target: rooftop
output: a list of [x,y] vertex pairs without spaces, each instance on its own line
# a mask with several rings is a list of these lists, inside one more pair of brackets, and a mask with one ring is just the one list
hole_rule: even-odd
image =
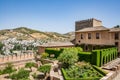
[[120,32],[120,28],[111,28],[109,32]]
[[109,30],[109,29],[103,26],[96,26],[98,27],[94,27],[84,28],[80,30],[76,31],[77,32],[85,32],[88,31],[86,32],[94,31],[98,31]]
[[51,43],[47,43],[39,46],[40,47],[65,47],[70,46],[74,46],[74,44],[70,42],[49,42]]

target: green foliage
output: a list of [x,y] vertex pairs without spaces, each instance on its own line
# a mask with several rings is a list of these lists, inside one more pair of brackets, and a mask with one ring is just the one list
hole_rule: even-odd
[[80,52],[78,53],[79,61],[81,61],[91,62],[91,52]]
[[35,73],[33,73],[32,76],[33,78],[37,78],[37,74]]
[[56,48],[47,48],[44,50],[46,51],[44,52],[49,54],[49,58],[51,54],[52,54],[56,55],[53,57],[56,58],[60,55],[63,50],[64,49]]
[[54,54],[54,58],[58,58],[61,53],[66,49],[69,50],[67,49],[72,50],[77,50],[75,51],[80,52],[84,50],[80,47],[73,47],[69,48],[47,48],[46,47],[45,52],[49,54],[49,58],[51,54]]
[[9,74],[15,71],[17,71],[12,67],[14,66],[10,63],[7,63],[7,66],[2,70],[1,71],[2,74],[7,74],[8,73]]
[[63,52],[62,52],[58,58],[59,62],[60,60],[66,68],[70,66],[71,65],[72,65],[76,62],[78,61],[78,53],[77,49],[73,49],[67,48],[66,49],[65,48]]
[[30,68],[31,69],[32,72],[32,69],[31,68],[34,67],[35,67],[35,63],[33,62],[29,62],[25,64],[26,69],[27,68]]
[[21,50],[22,48],[23,47],[19,44],[14,44],[14,46],[13,50]]
[[14,74],[10,75],[10,78],[14,80],[30,80],[28,79],[29,75],[30,72],[28,70],[24,70],[23,68],[21,69],[16,73],[12,73]]
[[47,53],[42,53],[41,56],[41,58],[45,58],[44,59],[48,57],[50,55]]
[[51,66],[52,65],[47,64],[40,66],[38,69],[38,71],[45,73],[45,74],[50,72]]
[[107,72],[98,67],[94,65],[93,64],[94,69],[95,69],[101,73],[101,74],[105,76],[107,73]]
[[91,62],[93,65],[101,66],[106,63],[107,63],[112,60],[116,58],[117,58],[117,53],[118,55],[117,48],[115,47],[111,47],[113,48],[109,48],[98,50],[93,50],[92,53],[91,57],[92,55]]
[[102,75],[97,71],[89,64],[87,63],[85,63],[81,65],[76,65],[75,67],[75,65],[68,68],[69,69],[63,69],[62,67],[62,72],[65,79],[66,80],[98,80],[104,75]]
[[4,43],[3,45],[0,41],[0,51],[1,51],[4,45]]

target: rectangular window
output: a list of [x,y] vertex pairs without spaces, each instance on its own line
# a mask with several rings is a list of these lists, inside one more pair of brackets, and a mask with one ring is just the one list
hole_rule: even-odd
[[83,39],[83,34],[81,34],[81,39]]
[[119,33],[115,33],[115,40],[119,40]]
[[118,47],[119,43],[117,42],[115,42],[115,46]]
[[96,33],[96,39],[99,39],[100,38],[100,34],[98,33]]
[[88,33],[88,39],[91,39],[91,33]]

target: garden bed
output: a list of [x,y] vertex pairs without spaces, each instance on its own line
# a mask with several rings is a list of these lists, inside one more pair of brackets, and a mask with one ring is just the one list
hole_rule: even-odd
[[89,64],[84,64],[86,65],[76,65],[69,67],[71,68],[66,69],[62,68],[62,72],[65,80],[99,80],[106,74],[102,74],[102,69],[100,73],[100,70],[96,69],[96,67],[94,67]]

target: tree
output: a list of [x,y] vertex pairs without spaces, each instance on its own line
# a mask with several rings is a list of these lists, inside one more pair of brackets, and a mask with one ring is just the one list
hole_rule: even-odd
[[71,65],[72,65],[76,62],[78,61],[78,50],[76,49],[71,49],[73,48],[70,49],[69,47],[68,49],[64,49],[64,51],[62,52],[58,58],[59,61],[63,63],[63,67],[66,68],[67,68]]
[[116,26],[113,27],[115,28],[120,28],[120,25],[116,25]]
[[3,53],[2,49],[4,45],[4,43],[3,45],[0,41],[0,53]]
[[32,67],[35,67],[35,63],[33,62],[29,62],[25,64],[26,69],[27,68],[31,68],[30,69],[32,72]]

